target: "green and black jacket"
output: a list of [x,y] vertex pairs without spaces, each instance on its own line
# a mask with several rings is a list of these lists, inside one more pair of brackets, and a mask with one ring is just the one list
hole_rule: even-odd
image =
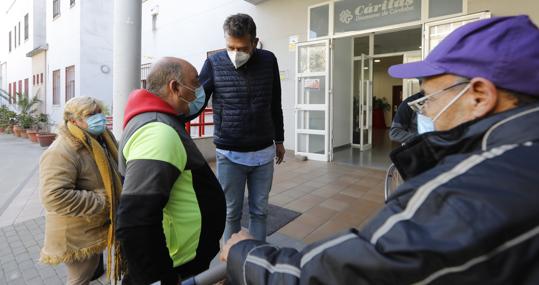
[[224,194],[213,172],[184,128],[183,123],[168,104],[149,92],[141,89],[133,92],[130,96],[125,113],[123,134],[120,145],[119,170],[125,178],[124,185],[117,214],[117,237],[120,242],[123,254],[127,261],[129,281],[135,284],[149,284],[159,280],[164,284],[173,284],[178,282],[178,273],[195,274],[207,269],[210,261],[219,252],[219,240],[223,232],[226,214]]

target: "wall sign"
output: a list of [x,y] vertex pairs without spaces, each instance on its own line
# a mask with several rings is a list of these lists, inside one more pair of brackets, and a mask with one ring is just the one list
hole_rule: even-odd
[[334,25],[335,33],[339,33],[351,31],[356,31],[403,23],[419,20],[421,19],[421,0],[343,0],[334,2]]

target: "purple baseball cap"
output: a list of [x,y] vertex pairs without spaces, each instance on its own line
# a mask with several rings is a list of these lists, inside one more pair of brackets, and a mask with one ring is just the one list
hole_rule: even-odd
[[409,63],[391,66],[388,71],[392,77],[401,78],[416,78],[427,77],[445,74],[452,74],[468,78],[483,77],[493,82],[497,87],[525,94],[539,96],[539,30],[526,15],[506,17],[494,17],[469,23],[455,30],[438,44],[423,61]]

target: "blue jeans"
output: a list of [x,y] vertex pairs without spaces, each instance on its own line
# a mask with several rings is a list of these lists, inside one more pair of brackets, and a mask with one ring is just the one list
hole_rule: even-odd
[[232,234],[241,231],[241,225],[242,209],[245,192],[245,186],[248,186],[249,211],[250,215],[249,227],[249,231],[254,238],[263,241],[266,239],[266,223],[269,193],[272,185],[273,173],[273,161],[261,166],[248,166],[232,162],[223,155],[217,152],[217,177],[224,191],[227,205],[227,212],[226,223],[224,233],[224,241],[226,242]]

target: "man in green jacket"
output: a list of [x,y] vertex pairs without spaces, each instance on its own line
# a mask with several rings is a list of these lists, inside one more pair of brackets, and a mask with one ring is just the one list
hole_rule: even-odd
[[184,117],[188,115],[191,102],[204,90],[200,87],[196,69],[186,61],[176,58],[163,58],[154,64],[148,76],[148,90],[142,89],[136,90],[130,95],[124,116],[124,130],[120,145],[120,171],[125,178],[124,185],[117,214],[117,237],[120,242],[122,255],[127,261],[127,273],[122,284],[149,284],[159,281],[163,284],[178,284],[179,280],[196,274],[208,268],[210,262],[219,250],[219,240],[223,232],[226,214],[224,194],[213,172],[183,127]]

